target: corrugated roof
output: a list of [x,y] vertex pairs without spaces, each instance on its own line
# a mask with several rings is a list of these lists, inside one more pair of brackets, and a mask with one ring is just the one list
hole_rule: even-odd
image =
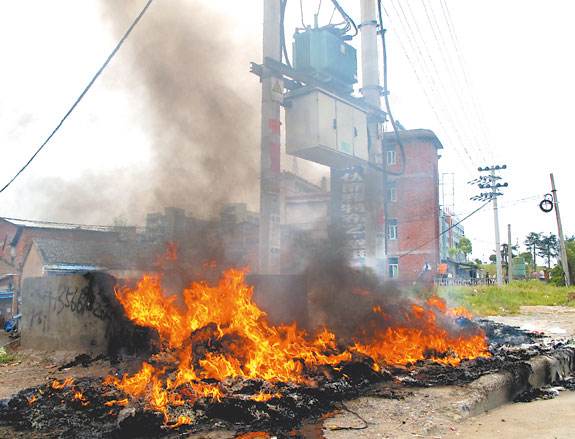
[[51,222],[47,221],[37,221],[20,219],[6,218],[0,218],[5,221],[19,227],[59,229],[66,230],[77,230],[100,231],[105,232],[110,231],[114,231],[113,226],[85,225],[72,224]]
[[146,243],[130,242],[114,242],[98,241],[35,239],[34,243],[42,254],[44,266],[73,267],[91,267],[105,269],[127,270],[131,269],[142,270],[151,270],[154,266],[161,249],[154,245]]

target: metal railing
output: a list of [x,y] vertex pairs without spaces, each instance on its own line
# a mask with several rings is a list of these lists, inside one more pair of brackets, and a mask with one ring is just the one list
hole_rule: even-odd
[[492,285],[496,283],[496,279],[492,278],[435,278],[434,282],[436,286],[463,286],[486,285]]

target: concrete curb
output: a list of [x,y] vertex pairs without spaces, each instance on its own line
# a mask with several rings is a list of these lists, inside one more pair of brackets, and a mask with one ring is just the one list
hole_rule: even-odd
[[548,384],[552,384],[566,377],[575,371],[575,348],[565,347],[559,349],[551,355],[535,357],[527,362],[519,364],[513,371],[503,371],[483,376],[467,386],[469,393],[465,398],[454,403],[456,410],[464,417],[471,417],[496,408],[511,401],[521,393],[532,388],[538,388]]

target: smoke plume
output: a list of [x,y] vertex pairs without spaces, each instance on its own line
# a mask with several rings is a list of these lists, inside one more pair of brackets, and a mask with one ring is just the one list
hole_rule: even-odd
[[[239,198],[254,203],[257,192],[258,175],[257,160],[259,154],[257,132],[258,124],[257,95],[249,99],[245,90],[239,91],[245,84],[238,83],[235,73],[240,69],[247,70],[230,33],[225,30],[230,27],[225,18],[198,0],[172,0],[154,3],[132,36],[125,48],[129,53],[136,80],[143,83],[148,102],[147,129],[153,140],[153,158],[147,178],[151,184],[151,192],[146,204],[157,207],[175,206],[193,210],[202,214],[209,214],[231,199]],[[120,2],[105,0],[105,14],[115,34],[120,35],[143,2],[134,0]],[[254,77],[252,90],[256,90],[257,81]],[[138,198],[143,194],[133,193]]]

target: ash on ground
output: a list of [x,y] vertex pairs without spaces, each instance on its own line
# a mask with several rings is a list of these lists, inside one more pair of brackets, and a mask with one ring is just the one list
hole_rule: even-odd
[[[425,387],[443,385],[456,385],[468,383],[488,373],[504,370],[517,374],[526,374],[530,372],[527,361],[535,356],[549,354],[570,348],[562,342],[547,342],[538,335],[482,319],[479,323],[490,339],[491,357],[464,361],[456,367],[423,361],[406,367],[391,367],[375,372],[369,359],[358,357],[338,367],[325,367],[311,378],[315,385],[298,385],[286,383],[271,383],[260,380],[231,379],[220,383],[224,396],[220,401],[209,399],[186,400],[186,387],[182,386],[180,393],[186,403],[170,408],[170,422],[166,423],[163,414],[134,399],[128,400],[127,396],[113,386],[104,385],[102,378],[84,378],[65,383],[50,383],[21,391],[10,400],[0,401],[0,425],[9,426],[18,431],[49,433],[51,437],[72,438],[94,438],[177,437],[183,434],[221,429],[237,431],[267,431],[279,437],[294,437],[292,430],[303,422],[316,419],[328,412],[335,410],[341,402],[360,396],[373,396],[383,398],[402,398],[409,394],[411,387]],[[523,399],[542,397],[555,391],[551,390],[547,393],[523,395]],[[181,416],[189,420],[188,424],[179,426],[177,421]],[[256,395],[270,395],[264,400],[257,400]],[[564,387],[575,386],[573,381],[566,382]],[[88,362],[87,358],[81,357],[82,362]]]

